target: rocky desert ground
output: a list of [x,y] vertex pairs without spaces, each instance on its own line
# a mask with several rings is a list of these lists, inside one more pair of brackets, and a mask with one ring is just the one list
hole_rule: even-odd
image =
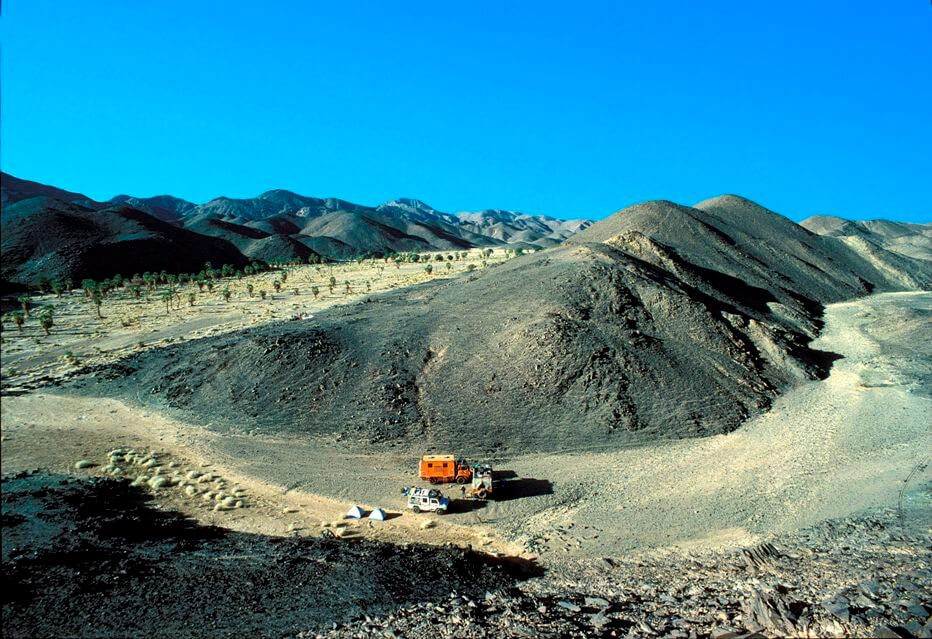
[[[364,300],[379,293],[443,277],[466,278],[509,257],[501,249],[489,257],[476,251],[427,275],[422,264],[350,263],[331,268],[341,287],[329,292],[330,266],[290,268],[280,293],[271,291],[275,272],[234,280],[232,301],[198,291],[194,304],[168,310],[160,300],[107,299],[100,318],[80,293],[38,300],[56,307],[55,326],[47,337],[36,326],[4,326],[2,426],[4,583],[17,595],[4,601],[3,616],[7,636],[458,636],[612,636],[725,637],[756,636],[930,636],[932,608],[930,422],[932,293],[883,293],[827,306],[813,349],[834,355],[827,377],[795,385],[740,428],[705,437],[659,439],[622,446],[609,440],[553,452],[491,454],[482,441],[450,452],[494,464],[499,479],[494,500],[464,500],[457,486],[444,489],[454,504],[449,516],[416,515],[406,509],[400,487],[416,484],[417,445],[356,441],[324,434],[212,424],[144,392],[115,397],[109,381],[127,358],[256,326],[297,323],[313,331],[317,313],[335,304]],[[354,504],[387,510],[388,521],[347,520],[342,515]],[[247,294],[246,285],[273,293],[264,299]]]

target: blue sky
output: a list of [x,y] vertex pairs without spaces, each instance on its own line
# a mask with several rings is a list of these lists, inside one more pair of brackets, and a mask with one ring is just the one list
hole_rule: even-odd
[[738,193],[797,220],[815,214],[930,222],[932,210],[932,8],[928,1],[866,2],[407,2],[74,1],[6,0],[2,15],[0,163],[6,172],[106,199],[120,192],[144,197],[167,192],[199,203],[217,195],[248,198],[273,187],[373,204],[400,196],[417,197],[443,210],[505,208],[557,216],[599,218],[638,201],[664,198],[687,204],[723,193]]

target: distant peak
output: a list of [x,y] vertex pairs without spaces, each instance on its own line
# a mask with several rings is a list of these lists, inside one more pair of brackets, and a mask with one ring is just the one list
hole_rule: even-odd
[[271,189],[258,196],[261,197],[281,195],[298,195],[290,190],[284,189]]
[[436,209],[425,202],[415,198],[396,198],[379,206],[379,208],[399,208],[409,210],[413,210],[433,213],[438,211]]

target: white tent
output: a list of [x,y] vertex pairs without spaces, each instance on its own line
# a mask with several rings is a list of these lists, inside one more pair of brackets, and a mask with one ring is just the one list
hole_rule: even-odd
[[370,513],[369,518],[370,520],[383,521],[387,518],[386,512],[380,508],[376,508]]
[[352,507],[351,507],[344,517],[348,518],[357,519],[361,519],[366,514],[363,508],[357,505]]

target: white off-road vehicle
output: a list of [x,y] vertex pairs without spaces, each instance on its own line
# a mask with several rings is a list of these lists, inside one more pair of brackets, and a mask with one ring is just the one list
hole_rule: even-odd
[[403,494],[408,497],[407,505],[414,513],[429,512],[434,512],[439,515],[445,514],[449,506],[450,500],[442,495],[439,490],[414,487],[403,489]]

